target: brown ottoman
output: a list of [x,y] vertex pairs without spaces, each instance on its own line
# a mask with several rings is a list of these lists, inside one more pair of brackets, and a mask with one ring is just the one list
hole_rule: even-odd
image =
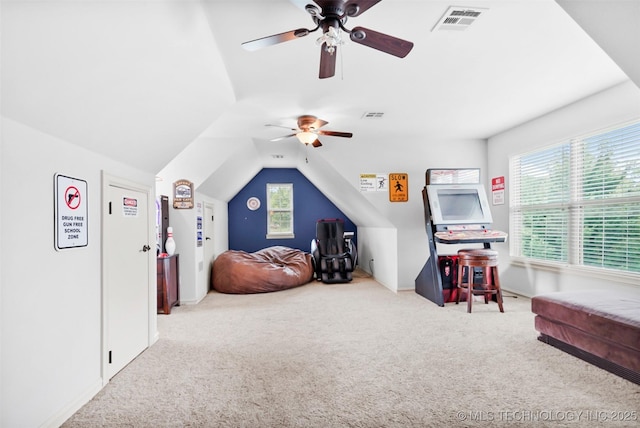
[[606,290],[577,291],[557,292],[535,296],[532,300],[532,312],[536,314],[535,321],[535,328],[540,333],[539,340],[549,344],[640,385],[640,293]]

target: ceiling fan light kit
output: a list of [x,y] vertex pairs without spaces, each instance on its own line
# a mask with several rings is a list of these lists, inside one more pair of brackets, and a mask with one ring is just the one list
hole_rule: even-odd
[[317,139],[317,135],[313,133],[308,131],[303,131],[296,134],[295,134],[298,139],[301,143],[306,145],[311,144]]
[[344,44],[341,31],[347,33],[353,42],[375,49],[403,59],[413,48],[413,43],[405,40],[362,27],[356,27],[350,30],[345,27],[348,18],[358,16],[382,0],[315,0],[305,6],[305,10],[310,14],[315,25],[312,29],[302,28],[257,39],[242,43],[243,48],[250,51],[303,37],[322,28],[322,35],[316,41],[321,47],[321,52],[319,74],[319,78],[329,78],[335,76],[337,46]]

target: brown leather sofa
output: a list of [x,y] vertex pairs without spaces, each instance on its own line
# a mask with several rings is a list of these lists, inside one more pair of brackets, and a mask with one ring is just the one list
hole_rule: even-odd
[[626,292],[610,290],[586,290],[549,293],[532,297],[532,312],[536,314],[535,325],[540,340],[640,385],[640,289],[637,293],[632,291]]

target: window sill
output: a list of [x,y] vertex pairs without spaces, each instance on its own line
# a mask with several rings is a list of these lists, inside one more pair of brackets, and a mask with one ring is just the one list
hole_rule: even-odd
[[268,234],[266,235],[266,239],[294,239],[295,237],[296,236],[292,233],[282,233],[278,234]]
[[636,273],[584,266],[571,265],[562,263],[547,261],[535,260],[523,258],[511,258],[511,265],[553,272],[560,274],[566,273],[567,274],[583,276],[618,282],[637,286],[640,282],[640,274]]

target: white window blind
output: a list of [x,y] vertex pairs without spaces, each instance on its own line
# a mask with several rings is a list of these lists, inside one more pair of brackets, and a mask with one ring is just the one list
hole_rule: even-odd
[[569,166],[569,146],[561,145],[536,152],[514,157],[511,161],[512,194],[510,198],[511,218],[510,233],[512,237],[511,251],[513,255],[535,259],[562,262],[568,262],[569,205],[570,199]]
[[512,180],[510,204],[511,218],[510,232],[512,239],[511,256],[573,265],[640,273],[640,122],[633,124],[591,135],[541,150],[512,157],[510,166]]
[[575,162],[580,166],[576,172],[576,221],[582,225],[580,236],[572,237],[572,245],[576,247],[577,264],[636,272],[640,272],[640,123],[634,124],[575,141]]

